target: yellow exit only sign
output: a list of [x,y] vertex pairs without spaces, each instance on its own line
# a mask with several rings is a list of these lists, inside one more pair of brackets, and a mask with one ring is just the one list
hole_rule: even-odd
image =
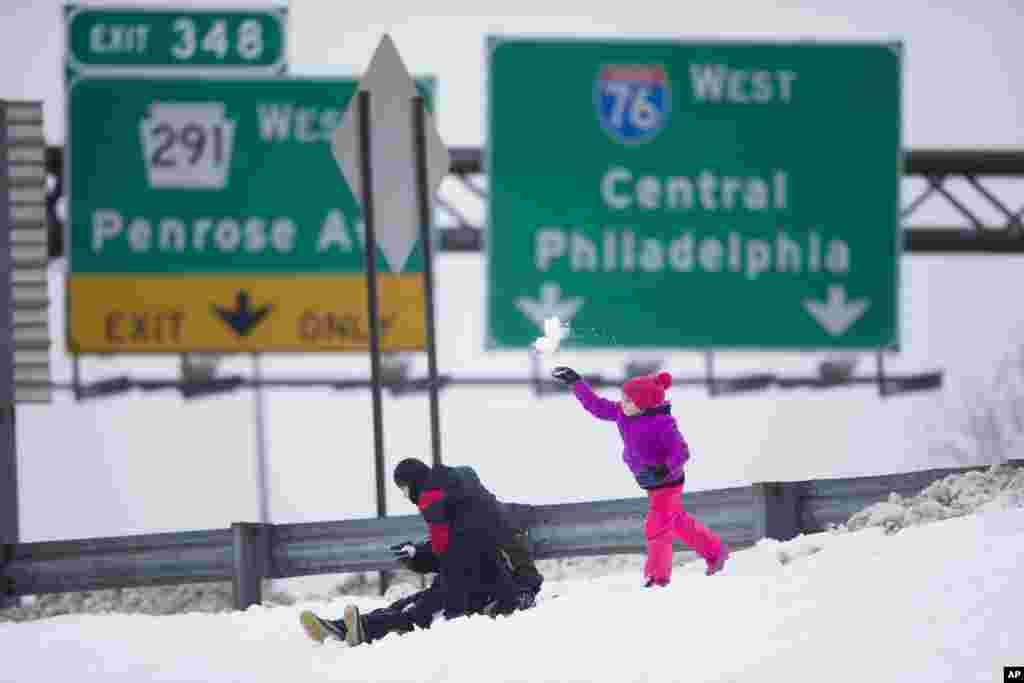
[[[356,351],[369,349],[366,273],[289,275],[105,275],[77,274],[69,277],[68,290],[76,305],[69,312],[69,348],[80,353],[152,352],[281,352]],[[423,273],[378,274],[378,290],[382,352],[422,351],[426,336]]]

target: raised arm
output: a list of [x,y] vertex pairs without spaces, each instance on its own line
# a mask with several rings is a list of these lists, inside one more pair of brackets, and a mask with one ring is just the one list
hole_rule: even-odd
[[597,395],[585,380],[579,380],[573,386],[573,390],[575,395],[585,409],[594,416],[601,420],[614,421],[621,415],[621,406],[616,402],[601,397]]
[[554,378],[572,387],[577,398],[586,410],[599,419],[603,420],[614,421],[621,415],[621,407],[618,403],[597,396],[587,382],[575,371],[569,367],[561,366],[556,368],[551,372]]

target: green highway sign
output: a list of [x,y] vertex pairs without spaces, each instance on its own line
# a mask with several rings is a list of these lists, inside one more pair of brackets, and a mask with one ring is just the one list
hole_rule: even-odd
[[569,344],[582,348],[621,347],[795,349],[892,347],[898,344],[899,194],[901,171],[901,45],[879,43],[602,41],[492,38],[488,56],[489,100],[488,167],[490,191],[488,245],[487,344],[494,349],[528,347],[543,331],[543,319],[555,315],[572,323]]
[[65,10],[67,64],[71,71],[93,75],[157,73],[184,75],[217,73],[226,75],[259,74],[276,74],[284,71],[287,57],[286,9],[282,7],[219,9],[158,7],[97,7],[68,5]]
[[[83,79],[73,81],[69,93],[69,347],[80,352],[128,352],[361,350],[366,348],[366,287],[360,211],[332,152],[331,140],[359,83],[349,79]],[[379,260],[384,350],[420,349],[423,343],[422,248],[411,235],[408,245],[391,245],[409,256],[391,268],[385,252]],[[433,79],[422,79],[417,84],[432,109]]]
[[[81,79],[73,84],[69,93],[71,116],[70,184],[71,272],[178,272],[363,270],[360,249],[336,247],[352,245],[358,209],[331,153],[330,140],[358,83],[354,80],[304,80],[284,79],[194,80]],[[324,260],[324,242],[335,233],[332,258]],[[215,229],[225,219],[235,228]],[[313,227],[326,227],[324,241]]]

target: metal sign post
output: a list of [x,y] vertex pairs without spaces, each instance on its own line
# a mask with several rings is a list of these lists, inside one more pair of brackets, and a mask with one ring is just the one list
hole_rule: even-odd
[[376,252],[376,240],[373,193],[372,153],[372,105],[370,92],[362,90],[357,96],[360,149],[359,159],[362,181],[362,204],[365,229],[365,262],[366,266],[368,323],[370,341],[371,383],[377,510],[378,518],[386,517],[386,497],[384,479],[384,452],[381,382],[380,343],[380,319],[378,310]]
[[[378,248],[391,278],[404,278],[418,260],[423,261],[424,276],[415,275],[411,281],[424,284],[425,294],[418,297],[426,309],[418,322],[426,324],[431,378],[432,445],[434,463],[440,462],[437,396],[436,352],[433,348],[432,246],[429,234],[429,210],[424,221],[424,208],[450,167],[449,155],[435,127],[430,125],[416,86],[390,37],[385,35],[377,47],[365,74],[360,80],[356,100],[351,102],[333,136],[334,156],[354,195],[360,198],[363,210],[365,263],[367,283],[373,403],[374,449],[379,517],[385,516],[384,468],[385,464],[380,396],[381,388],[379,342],[383,322],[378,314],[377,289],[377,252]],[[381,575],[381,589],[385,591],[388,575]]]
[[[18,491],[16,435],[16,403],[49,403],[51,395],[50,385],[47,274],[48,247],[45,198],[46,176],[42,102],[0,102],[0,436],[0,567],[7,561],[7,545],[18,543],[20,526]],[[0,584],[0,608],[17,604],[6,597],[4,585]]]
[[413,98],[413,124],[416,167],[416,182],[421,242],[424,252],[424,288],[426,324],[426,348],[428,365],[432,463],[437,465],[442,463],[440,431],[439,397],[434,299],[433,248],[431,202],[432,193],[429,184],[425,124],[425,101],[420,95]]
[[[15,544],[19,541],[18,492],[13,362],[14,348],[10,287],[0,285],[0,567],[7,561],[5,544]],[[11,281],[12,265],[9,224],[10,206],[8,195],[7,130],[6,106],[0,104],[0,205],[0,276],[5,284]],[[0,584],[0,609],[17,605],[16,599],[7,597]]]

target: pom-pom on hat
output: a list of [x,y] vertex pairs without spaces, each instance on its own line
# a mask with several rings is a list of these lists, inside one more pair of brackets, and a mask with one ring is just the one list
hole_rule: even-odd
[[668,372],[662,372],[655,375],[646,375],[637,377],[630,380],[623,386],[623,392],[639,409],[644,410],[655,407],[665,401],[665,392],[671,385],[672,378]]

